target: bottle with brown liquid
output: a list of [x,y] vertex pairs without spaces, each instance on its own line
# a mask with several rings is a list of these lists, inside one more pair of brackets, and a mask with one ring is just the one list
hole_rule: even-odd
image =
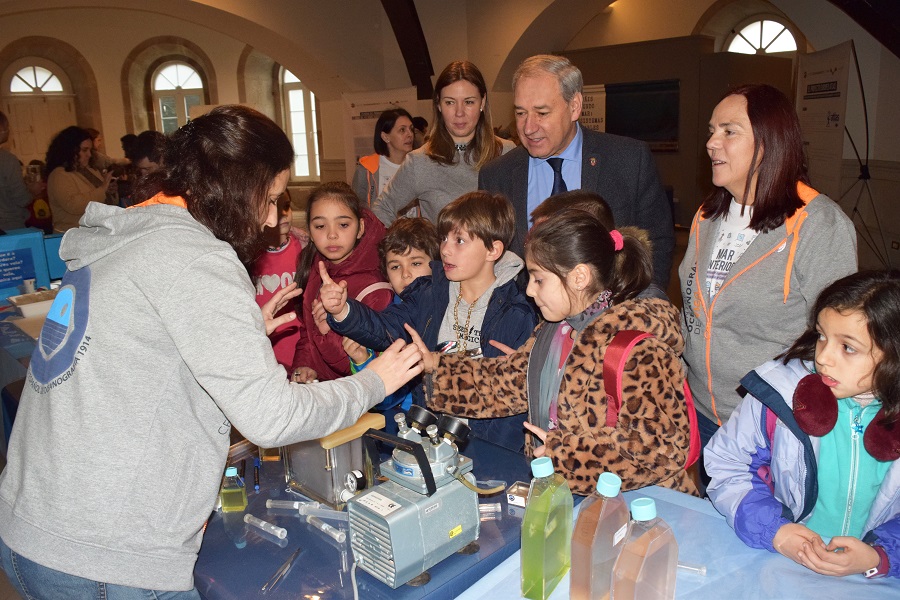
[[678,546],[671,528],[657,514],[654,500],[647,498],[638,498],[631,503],[632,520],[630,533],[613,570],[610,597],[616,600],[672,600],[675,596],[676,573],[678,560]]

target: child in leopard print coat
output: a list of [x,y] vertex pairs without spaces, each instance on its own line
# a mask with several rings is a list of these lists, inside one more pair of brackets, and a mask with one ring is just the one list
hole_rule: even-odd
[[[608,231],[596,218],[584,211],[568,209],[534,226],[526,245],[526,260],[529,276],[527,291],[545,318],[525,345],[507,357],[474,360],[458,355],[439,355],[422,346],[426,371],[433,371],[434,393],[428,406],[442,412],[473,418],[491,418],[527,412],[530,438],[525,450],[534,456],[549,455],[576,494],[591,494],[599,474],[607,470],[621,476],[625,491],[655,484],[698,496],[697,489],[684,467],[690,447],[689,417],[684,395],[684,375],[679,357],[683,347],[678,310],[664,299],[636,297],[649,284],[652,266],[645,232],[632,228]],[[613,426],[607,426],[608,397],[602,376],[605,353],[614,335],[621,330],[636,330],[653,334],[635,344],[622,371],[622,404]]]

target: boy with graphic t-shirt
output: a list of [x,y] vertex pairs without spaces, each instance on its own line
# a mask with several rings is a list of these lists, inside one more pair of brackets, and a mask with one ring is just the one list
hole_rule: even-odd
[[[264,232],[268,249],[253,264],[251,277],[256,290],[256,302],[261,307],[278,291],[293,283],[299,254],[309,241],[308,235],[301,230],[292,229],[292,212],[289,195],[283,194],[277,204],[279,220],[277,227],[267,227]],[[278,327],[269,336],[277,360],[290,374],[299,332],[299,327],[296,319]],[[275,317],[295,310],[295,303],[287,303]]]
[[[490,344],[491,339],[516,349],[528,339],[537,323],[533,308],[516,284],[516,277],[525,265],[521,258],[506,249],[514,236],[515,220],[513,208],[505,197],[478,191],[463,195],[442,209],[437,220],[441,262],[432,262],[432,276],[420,276],[401,293],[402,303],[391,305],[379,313],[347,297],[346,288],[339,282],[324,279],[320,294],[324,307],[329,313],[328,322],[334,331],[350,338],[368,348],[382,350],[399,337],[411,341],[403,325],[408,323],[421,337],[426,344],[440,351],[490,357],[501,356],[502,352]],[[526,415],[469,421],[474,435],[517,451],[524,448],[523,422]],[[416,404],[424,405],[425,386],[417,386],[413,397]]]

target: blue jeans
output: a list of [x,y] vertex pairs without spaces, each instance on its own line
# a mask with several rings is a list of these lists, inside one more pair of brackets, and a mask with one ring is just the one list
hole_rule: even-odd
[[195,590],[176,592],[156,591],[99,582],[64,573],[38,564],[14,552],[0,538],[0,562],[10,582],[25,600],[86,600],[90,599],[103,600],[200,600],[199,593]]

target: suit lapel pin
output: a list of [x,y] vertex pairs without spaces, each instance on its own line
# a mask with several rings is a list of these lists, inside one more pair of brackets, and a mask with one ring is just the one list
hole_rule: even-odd
[[597,163],[597,161],[596,157],[590,157],[589,159],[589,163],[591,167],[595,167]]

